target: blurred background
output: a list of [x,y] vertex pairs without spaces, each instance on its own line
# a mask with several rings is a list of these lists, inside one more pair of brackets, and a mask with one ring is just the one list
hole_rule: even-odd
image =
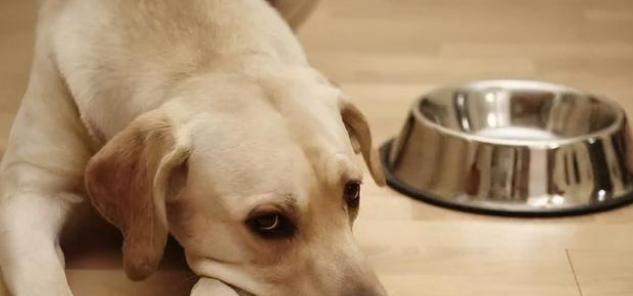
[[[366,114],[380,143],[397,133],[413,100],[433,87],[471,80],[503,78],[534,79],[560,83],[612,98],[624,106],[630,115],[633,110],[633,0],[322,0],[321,5],[298,32],[312,63],[346,91]],[[365,188],[363,209],[356,230],[360,242],[392,295],[429,296],[501,295],[528,296],[631,296],[633,291],[633,211],[630,207],[603,214],[572,218],[536,220],[487,217],[454,212],[413,201],[390,190],[369,185]],[[28,0],[0,0],[0,147],[4,146],[10,125],[26,85],[33,45],[33,30],[36,18],[36,6]],[[119,268],[116,247],[107,255],[103,252],[86,252],[69,258],[69,279],[78,295],[187,295],[186,286],[192,282],[189,274],[176,267],[167,267],[147,283],[133,284],[127,282]]]

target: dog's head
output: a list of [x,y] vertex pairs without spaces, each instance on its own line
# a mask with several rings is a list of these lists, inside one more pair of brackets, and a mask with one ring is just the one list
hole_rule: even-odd
[[365,118],[336,88],[312,75],[291,71],[285,74],[271,73],[269,78],[249,78],[226,75],[194,79],[182,85],[175,93],[175,99],[158,109],[142,115],[107,143],[90,161],[86,173],[86,183],[92,203],[103,216],[122,231],[125,270],[131,279],[143,279],[155,271],[161,258],[168,234],[172,234],[185,249],[189,266],[200,276],[217,279],[247,294],[262,295],[385,295],[383,288],[365,262],[364,257],[353,238],[351,228],[359,209],[362,168],[356,161],[356,153],[362,155],[375,181],[382,185],[384,181]]

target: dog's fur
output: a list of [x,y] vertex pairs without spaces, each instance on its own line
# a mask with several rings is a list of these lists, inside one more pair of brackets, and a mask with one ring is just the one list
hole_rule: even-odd
[[[11,134],[0,172],[0,264],[10,291],[16,296],[71,295],[64,273],[64,261],[57,237],[73,211],[88,200],[101,215],[123,233],[124,268],[131,279],[142,280],[156,270],[170,233],[184,247],[191,270],[213,283],[205,286],[229,285],[239,293],[259,295],[384,295],[383,289],[365,263],[350,230],[357,210],[346,205],[342,193],[346,182],[361,179],[362,171],[355,161],[355,153],[361,153],[377,183],[384,183],[365,118],[350,102],[309,64],[290,28],[268,3],[262,0],[109,0],[46,0],[41,5],[35,53],[30,81]],[[255,213],[272,212],[287,216],[296,226],[297,232],[291,239],[265,240],[248,229],[245,221]],[[272,3],[286,11],[305,13],[291,5],[311,5],[310,1],[282,0]],[[284,14],[291,23],[300,23],[301,17]],[[196,294],[203,295],[205,284],[201,284]]]

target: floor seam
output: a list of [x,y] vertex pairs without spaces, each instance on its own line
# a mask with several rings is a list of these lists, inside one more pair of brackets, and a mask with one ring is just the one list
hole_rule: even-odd
[[581,287],[576,271],[570,256],[569,249],[565,249],[567,260],[573,274],[577,289],[580,295],[580,296],[584,296],[584,294]]

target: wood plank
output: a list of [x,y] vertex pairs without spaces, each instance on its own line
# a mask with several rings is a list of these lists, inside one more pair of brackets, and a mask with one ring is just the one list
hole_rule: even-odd
[[633,252],[629,251],[619,251],[607,250],[609,251],[579,250],[570,250],[569,254],[581,288],[583,296],[629,296],[633,294]]
[[143,282],[133,282],[127,279],[122,270],[77,270],[69,269],[66,273],[73,292],[77,296],[121,296],[125,295],[146,296],[167,295],[172,296],[185,296],[190,294],[191,289],[198,279],[190,273],[185,271],[164,271],[158,272]]
[[470,295],[479,295],[502,296],[511,291],[512,295],[549,295],[553,296],[578,295],[573,273],[569,265],[563,249],[540,250],[538,257],[529,256],[529,251],[523,248],[497,248],[474,249],[466,248],[421,248],[409,247],[396,250],[388,248],[377,250],[367,250],[372,262],[377,269],[381,271],[381,278],[392,293],[391,295],[459,296]]

